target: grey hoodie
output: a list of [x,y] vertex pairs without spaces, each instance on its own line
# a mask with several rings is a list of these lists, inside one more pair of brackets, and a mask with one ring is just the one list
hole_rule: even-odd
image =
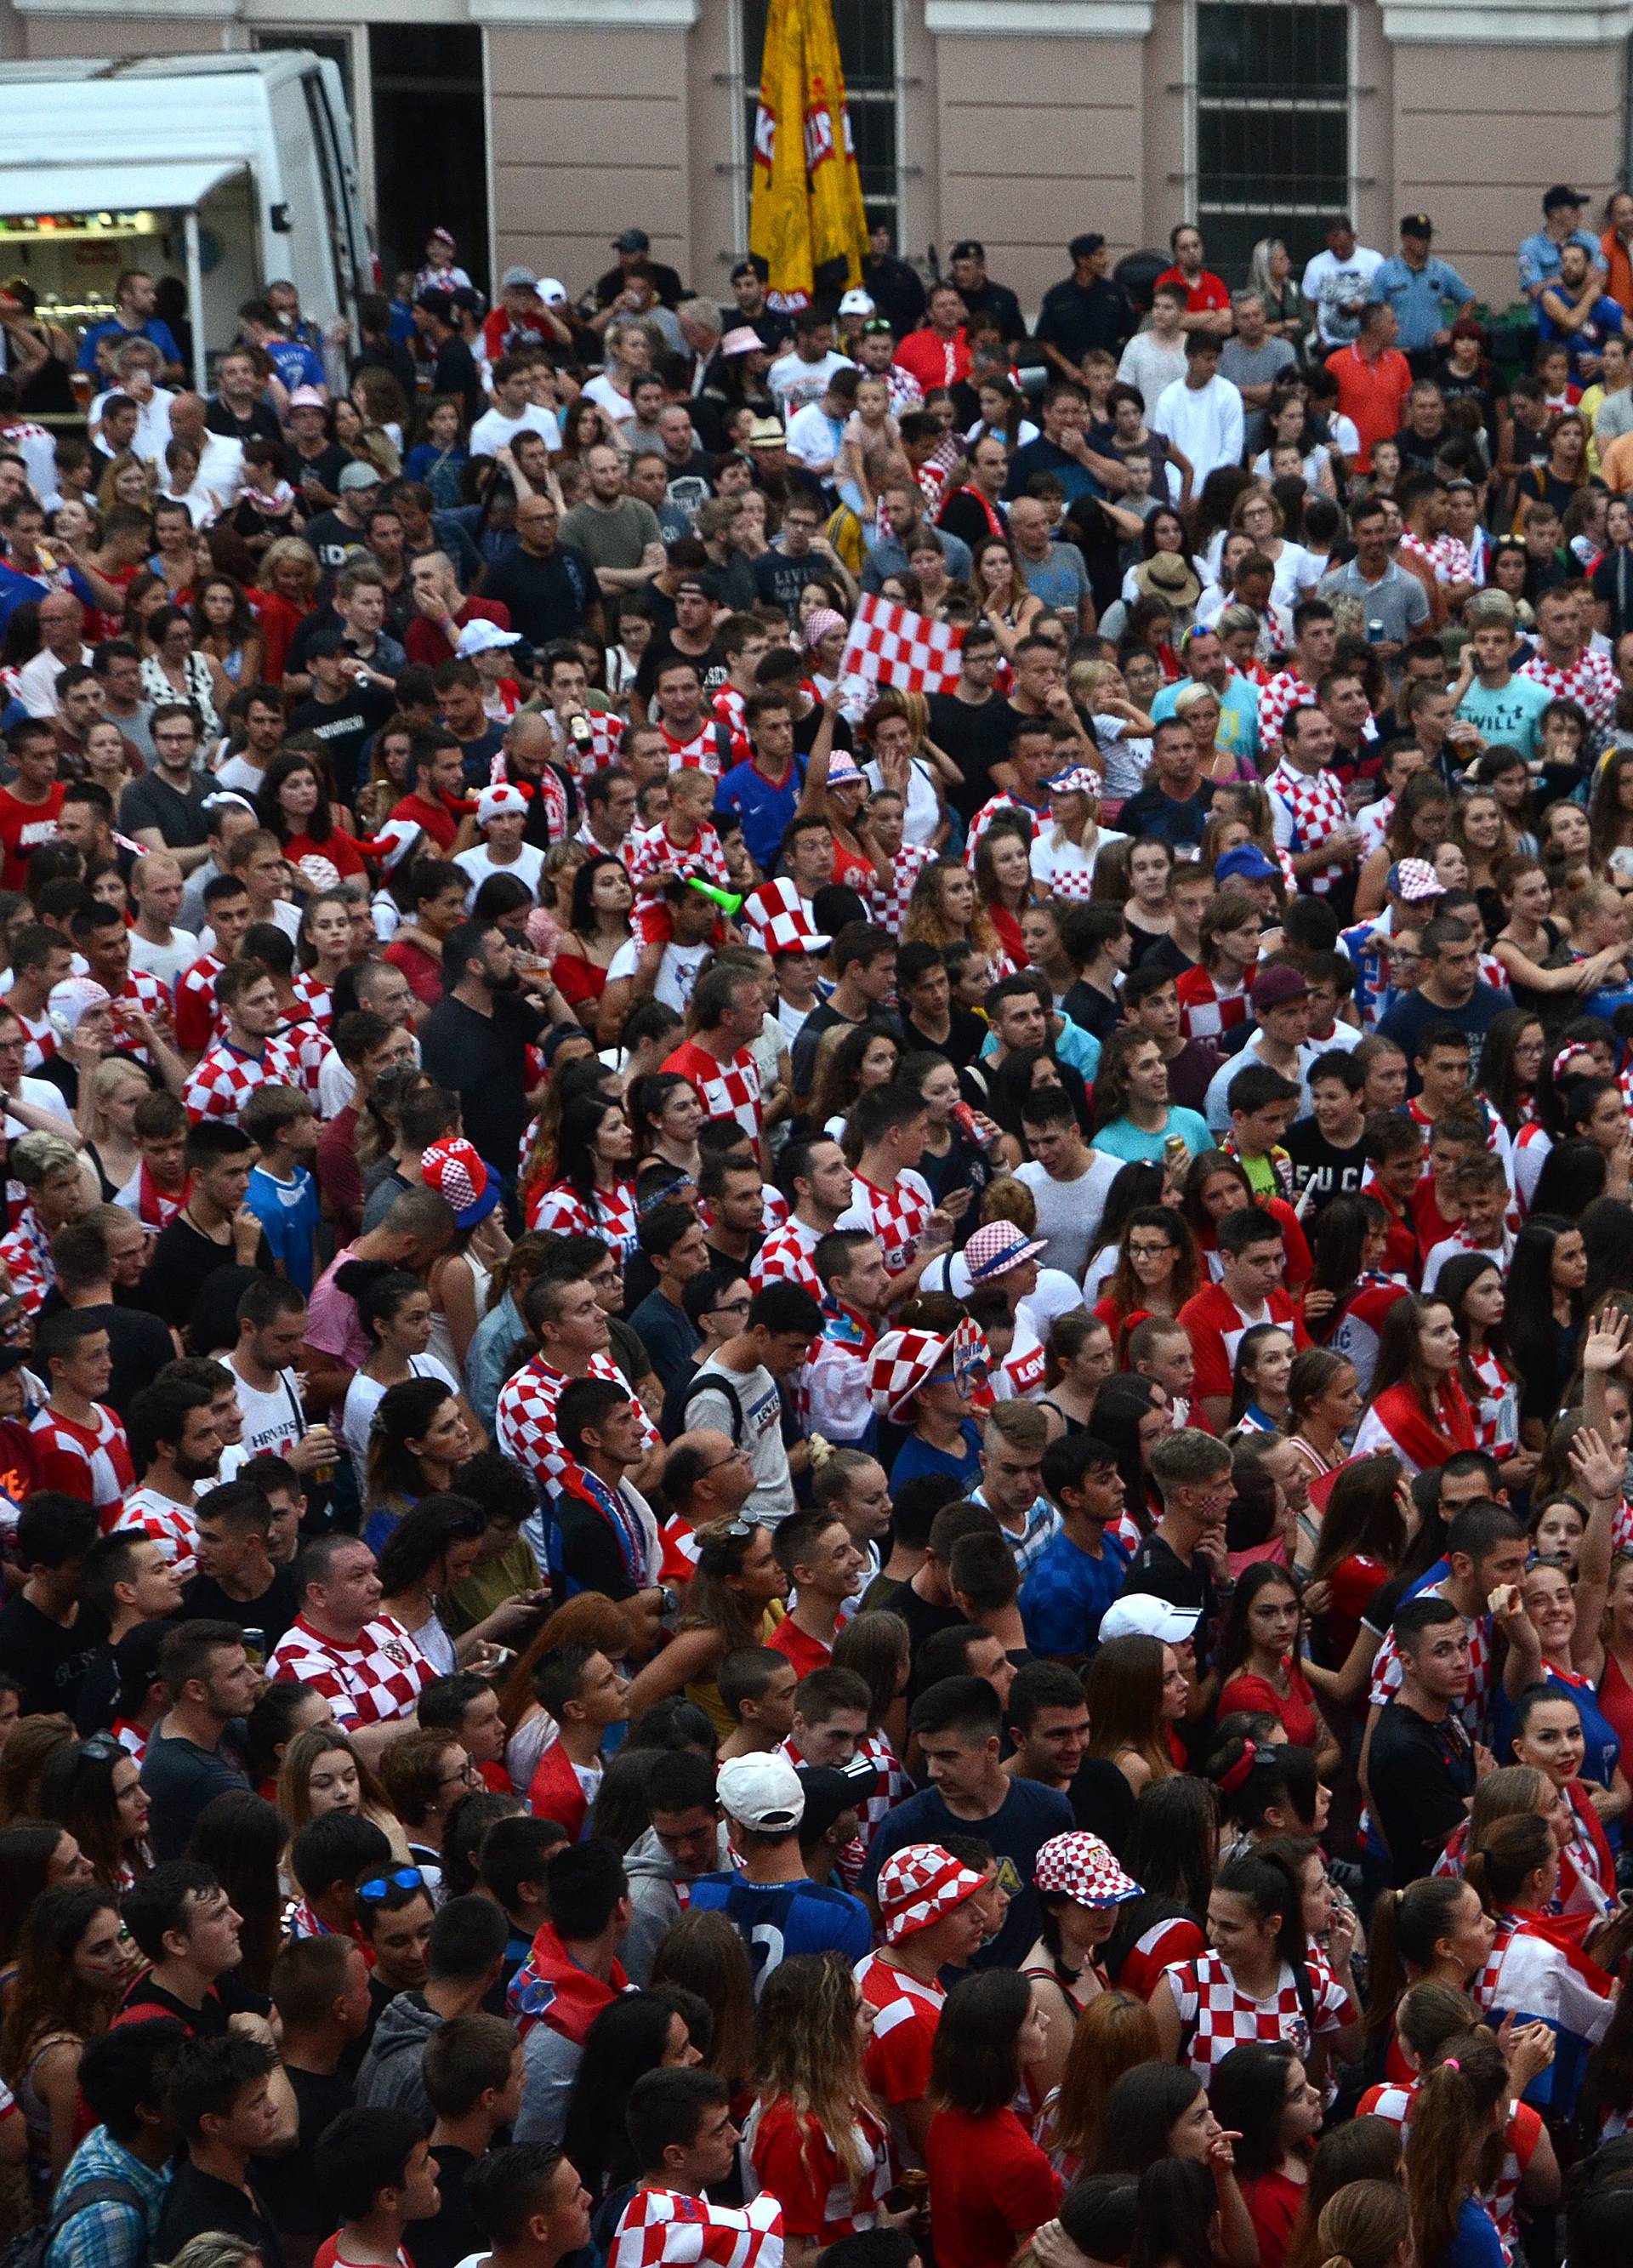
[[732,1865],[726,1827],[722,1823],[718,1829],[714,1859],[695,1871],[682,1867],[667,1855],[654,1830],[649,1829],[626,1853],[625,1865],[632,1911],[629,1928],[619,1948],[618,1958],[632,1983],[644,1988],[648,1984],[658,1946],[669,1928],[685,1909],[674,1885],[696,1879],[699,1874],[728,1869]]
[[422,2078],[422,2058],[425,2043],[445,2020],[427,2005],[419,1992],[395,1994],[382,2012],[356,2084],[356,2102],[360,2107],[394,2106],[409,2110],[423,2119],[428,2134],[434,2122],[434,2113]]

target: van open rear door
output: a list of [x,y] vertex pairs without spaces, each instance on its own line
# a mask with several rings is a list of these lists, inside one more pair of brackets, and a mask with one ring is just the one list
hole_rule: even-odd
[[207,337],[228,335],[236,306],[262,284],[254,261],[253,193],[247,166],[242,157],[122,159],[55,163],[43,152],[39,158],[0,164],[0,262],[26,246],[28,274],[48,315],[60,306],[66,315],[91,291],[111,301],[113,277],[126,267],[166,267],[159,240],[172,239],[184,259],[194,346],[192,384],[205,392],[204,348]]

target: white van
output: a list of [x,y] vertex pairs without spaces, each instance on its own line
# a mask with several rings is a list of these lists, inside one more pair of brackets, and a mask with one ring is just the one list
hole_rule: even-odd
[[371,261],[350,127],[336,65],[305,50],[106,61],[0,62],[0,276],[21,273],[38,293],[41,310],[75,335],[111,313],[114,278],[129,267],[184,276],[195,340],[194,384],[203,388],[205,344],[232,339],[239,305],[282,276],[298,284],[305,313],[323,326],[342,316],[355,322],[357,294],[370,285]]

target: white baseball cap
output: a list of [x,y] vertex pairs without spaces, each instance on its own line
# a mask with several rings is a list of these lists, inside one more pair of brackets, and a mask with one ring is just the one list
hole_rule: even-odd
[[804,1792],[793,1765],[782,1754],[769,1752],[730,1759],[719,1768],[717,1785],[719,1801],[728,1816],[754,1832],[791,1833],[802,1821],[805,1806]]
[[1099,1635],[1102,1643],[1122,1636],[1146,1635],[1169,1644],[1179,1644],[1192,1638],[1201,1616],[1200,1609],[1178,1607],[1151,1594],[1126,1593],[1113,1602],[1101,1619]]

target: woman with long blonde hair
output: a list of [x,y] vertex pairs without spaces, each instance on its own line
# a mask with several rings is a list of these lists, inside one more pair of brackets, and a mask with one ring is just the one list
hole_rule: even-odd
[[767,1977],[758,2005],[756,2029],[757,2099],[744,2128],[744,2147],[754,2189],[771,2189],[783,2205],[789,2268],[805,2268],[820,2249],[841,2236],[876,2226],[891,2182],[888,2131],[867,2085],[862,2058],[872,2007],[862,1998],[845,1955],[831,1950],[783,1960]]

